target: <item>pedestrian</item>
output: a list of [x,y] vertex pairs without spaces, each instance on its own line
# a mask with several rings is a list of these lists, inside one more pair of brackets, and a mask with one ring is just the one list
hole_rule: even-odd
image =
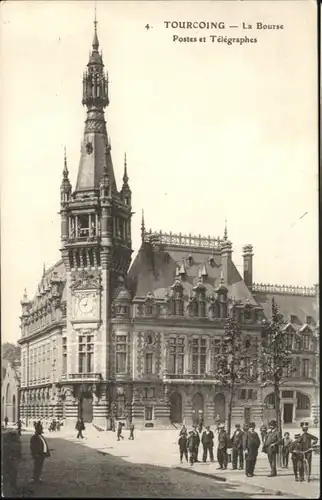
[[220,424],[219,427],[218,441],[217,456],[217,460],[219,464],[218,470],[219,469],[227,469],[228,457],[227,458],[228,436],[224,424]]
[[193,425],[193,431],[192,431],[194,435],[195,439],[195,462],[199,462],[198,458],[200,442],[200,437],[197,428],[196,424],[194,427]]
[[[301,443],[302,451],[304,451],[308,450],[317,444],[318,440],[318,438],[312,434],[308,433],[309,423],[307,422],[302,422],[301,424],[302,432],[301,439]],[[311,472],[312,456],[312,451],[309,451],[306,455],[309,467],[309,474],[308,481],[310,481]]]
[[75,429],[79,432],[77,432],[77,439],[80,438],[82,438],[83,440],[84,437],[82,433],[85,429],[84,420],[83,422],[83,417],[79,417],[76,423]]
[[184,435],[186,435],[186,437],[188,436],[188,432],[186,427],[183,423],[183,425],[180,431],[179,436]]
[[59,433],[61,426],[61,424],[59,420],[58,420],[56,425],[56,429]]
[[178,441],[180,456],[180,462],[182,465],[183,461],[183,456],[185,456],[187,463],[188,461],[188,439],[187,434],[184,433],[180,435]]
[[1,456],[2,460],[3,492],[3,497],[13,497],[17,498],[18,492],[17,483],[17,479],[19,463],[21,459],[21,443],[17,432],[13,431],[3,432],[2,439],[2,452]]
[[45,439],[42,435],[43,431],[43,427],[40,421],[37,421],[35,428],[35,434],[31,437],[30,444],[30,448],[32,457],[34,462],[33,475],[33,482],[36,483],[41,482],[40,476],[41,476],[43,465],[45,458],[49,457],[50,453],[48,445]]
[[16,424],[17,426],[17,432],[18,436],[21,436],[22,423],[20,419],[19,418]]
[[189,431],[189,434],[187,442],[187,447],[189,452],[189,456],[190,466],[193,466],[194,462],[198,461],[196,459],[197,441],[198,443],[195,431],[191,430],[193,431]]
[[6,416],[4,420],[6,428],[8,425],[9,420],[7,416]]
[[134,440],[134,425],[135,424],[131,423],[129,428],[130,432],[129,440]]
[[206,462],[208,453],[209,452],[210,461],[213,462],[214,460],[213,450],[214,442],[214,434],[212,430],[210,430],[210,426],[206,426],[206,430],[202,433],[202,439],[201,439],[203,447],[203,462]]
[[243,438],[243,432],[241,429],[241,425],[237,423],[235,426],[236,429],[232,437],[232,467],[235,471],[236,470],[239,462],[239,469],[243,471],[244,465],[244,461]]
[[122,432],[123,425],[120,421],[118,424],[117,433],[117,441],[120,441],[120,438],[124,439],[124,435],[123,437]]
[[[302,434],[298,433],[294,435],[294,440],[290,444],[289,449],[291,456],[295,481],[299,481],[304,482],[304,462],[303,453],[301,453],[302,449],[301,442],[301,435]],[[299,475],[301,477],[298,477],[298,473]]]
[[262,440],[262,444],[263,446],[266,438],[267,432],[267,425],[263,424],[262,424],[260,428],[261,440]]
[[202,415],[201,416],[199,422],[199,424],[198,429],[200,435],[202,432],[202,431],[204,424],[204,419]]
[[253,477],[257,458],[258,454],[258,450],[260,446],[260,439],[258,435],[255,431],[255,423],[249,423],[249,430],[246,435],[245,440],[245,460],[246,462],[245,473],[247,477]]
[[276,420],[271,420],[269,423],[269,427],[268,432],[266,436],[264,444],[263,451],[267,453],[269,463],[271,471],[268,477],[273,477],[277,476],[277,469],[276,465],[278,449],[278,445],[281,441],[279,433],[277,429],[277,425]]
[[289,454],[289,449],[291,442],[291,440],[289,432],[285,432],[284,435],[282,442],[282,468],[288,468]]

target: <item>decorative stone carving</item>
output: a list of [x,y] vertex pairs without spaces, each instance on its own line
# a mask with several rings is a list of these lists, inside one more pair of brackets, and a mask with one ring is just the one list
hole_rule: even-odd
[[70,287],[73,290],[79,289],[84,290],[95,289],[97,290],[101,288],[101,276],[99,272],[95,271],[88,272],[88,271],[83,270],[81,271],[75,271],[71,277],[72,283]]

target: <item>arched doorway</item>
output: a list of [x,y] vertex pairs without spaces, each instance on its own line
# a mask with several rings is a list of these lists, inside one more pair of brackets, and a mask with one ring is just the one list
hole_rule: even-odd
[[12,422],[15,423],[16,421],[16,397],[17,396],[13,395],[12,402]]
[[220,422],[224,423],[226,419],[226,403],[224,394],[220,393],[217,393],[214,399],[215,410],[214,408],[215,417],[216,419],[217,415],[218,415],[220,419]]
[[193,425],[199,425],[201,417],[203,420],[204,414],[204,399],[202,395],[203,394],[197,393],[193,396],[192,405],[192,417]]
[[80,398],[80,404],[79,409],[80,417],[82,417],[84,421],[84,423],[91,423],[93,419],[93,398],[91,392],[82,392]]
[[180,394],[176,393],[172,393],[170,399],[170,417],[171,423],[181,423],[182,421],[182,399]]

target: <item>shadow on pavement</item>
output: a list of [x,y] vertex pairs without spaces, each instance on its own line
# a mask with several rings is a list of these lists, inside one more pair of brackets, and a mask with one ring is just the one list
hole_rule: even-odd
[[[147,464],[134,464],[126,461],[121,457],[116,457],[85,446],[65,440],[61,437],[52,436],[45,434],[51,453],[51,457],[45,460],[42,476],[43,483],[35,486],[29,484],[32,476],[33,463],[30,456],[29,445],[30,435],[23,435],[21,439],[22,445],[22,458],[19,465],[18,475],[19,497],[76,498],[129,498],[133,497],[142,498],[251,498],[238,487],[219,482],[207,477],[199,477],[182,470]],[[4,491],[4,496],[11,497]]]

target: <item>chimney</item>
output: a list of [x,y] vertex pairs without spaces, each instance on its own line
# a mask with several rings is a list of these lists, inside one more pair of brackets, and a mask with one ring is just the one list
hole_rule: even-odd
[[250,289],[252,288],[253,280],[253,246],[249,244],[248,244],[243,247],[243,261],[244,277],[244,281],[247,287]]
[[223,240],[221,246],[221,263],[223,274],[224,282],[226,285],[230,283],[230,273],[232,257],[232,243],[228,240]]

